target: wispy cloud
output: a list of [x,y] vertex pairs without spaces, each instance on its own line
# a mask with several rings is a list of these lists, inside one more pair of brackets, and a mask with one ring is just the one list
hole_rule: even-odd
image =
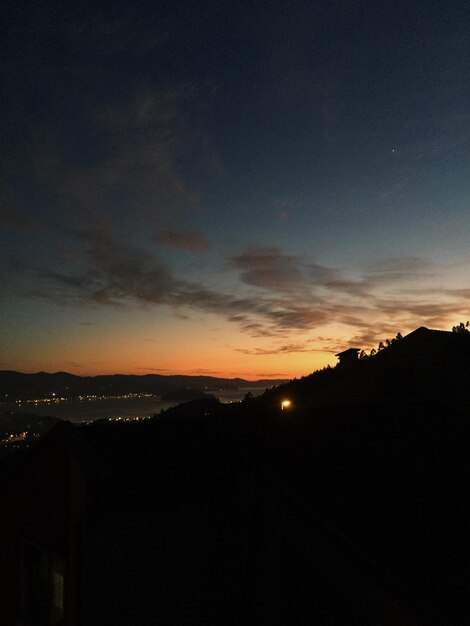
[[167,229],[169,230],[163,230],[152,237],[151,241],[159,245],[188,251],[202,252],[207,251],[210,247],[209,242],[204,234],[197,232],[192,232],[181,230]]
[[303,342],[292,343],[268,347],[269,348],[236,348],[237,351],[247,355],[259,356],[281,354],[287,353],[316,352],[324,352],[325,348],[315,348],[311,345],[313,340],[307,340]]
[[144,367],[137,366],[133,368],[136,370],[139,370],[147,372],[157,372],[159,373],[167,372],[171,371],[166,368],[162,368]]
[[307,287],[315,286],[332,281],[338,274],[335,270],[314,263],[308,262],[298,256],[285,254],[278,247],[253,247],[240,254],[231,257],[229,262],[231,266],[239,271],[242,282],[259,288],[283,292],[289,292]]
[[437,269],[436,264],[419,257],[407,256],[396,258],[387,258],[376,261],[369,264],[366,274],[366,278],[374,282],[400,280],[398,281],[411,280],[422,280],[427,277],[435,277]]
[[[204,88],[186,84],[163,84],[156,88],[141,84],[130,91],[127,97],[116,99],[109,98],[97,104],[87,103],[85,113],[88,123],[83,141],[93,144],[94,148],[78,158],[76,150],[72,150],[67,135],[56,130],[51,122],[22,148],[25,153],[15,157],[19,175],[27,176],[32,186],[47,198],[47,229],[55,235],[60,231],[62,240],[67,229],[90,228],[91,223],[96,228],[112,233],[131,234],[137,237],[169,230],[175,245],[205,246],[203,236],[198,240],[183,240],[183,234],[194,235],[191,229],[186,229],[187,215],[204,209],[202,196],[198,188],[191,183],[190,168],[180,166],[183,160],[196,163],[200,171],[218,175],[224,168],[213,142],[203,127],[199,127],[186,113],[189,105],[205,99]],[[5,226],[23,227],[17,209],[10,208],[4,215]]]
[[[363,274],[351,279],[347,271],[318,264],[299,256],[288,254],[275,247],[261,247],[251,248],[229,258],[225,270],[238,277],[239,285],[234,296],[229,290],[215,289],[203,283],[180,278],[169,265],[149,251],[129,244],[110,232],[91,230],[74,231],[73,237],[79,251],[79,263],[59,266],[38,266],[19,261],[12,269],[20,276],[34,277],[34,285],[26,294],[66,303],[99,306],[169,306],[179,317],[192,310],[216,314],[236,324],[246,334],[264,341],[263,345],[252,348],[239,347],[243,353],[257,355],[320,350],[334,351],[342,346],[318,337],[320,327],[332,324],[345,329],[345,345],[351,342],[362,347],[370,347],[386,336],[393,336],[419,325],[441,327],[448,324],[449,316],[468,318],[469,289],[446,289],[436,292],[436,281],[446,282],[445,268],[439,269],[424,260],[416,258],[389,259],[371,264],[364,269]],[[265,346],[266,338],[271,338],[274,343]]]

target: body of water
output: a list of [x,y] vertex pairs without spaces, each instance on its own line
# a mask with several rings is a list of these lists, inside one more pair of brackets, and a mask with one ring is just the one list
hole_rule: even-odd
[[[84,421],[94,421],[100,419],[128,419],[143,418],[158,414],[162,410],[181,403],[179,402],[165,402],[153,397],[132,397],[128,398],[108,398],[88,400],[77,400],[65,401],[51,404],[17,403],[1,404],[1,412],[16,412],[32,413],[42,416],[53,416],[76,423]],[[224,403],[241,401],[249,390],[254,396],[264,393],[265,387],[259,388],[240,388],[236,390],[223,390],[210,392]]]

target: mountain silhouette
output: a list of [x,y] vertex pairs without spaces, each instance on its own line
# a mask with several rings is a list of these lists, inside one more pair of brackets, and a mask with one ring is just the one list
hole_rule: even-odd
[[[470,344],[466,333],[449,333],[420,328],[371,357],[324,370],[242,402],[225,405],[210,397],[180,405],[151,420],[136,423],[102,422],[78,427],[61,422],[32,448],[22,452],[3,466],[2,495],[7,505],[0,519],[0,566],[3,603],[0,608],[1,624],[59,622],[92,626],[105,623],[117,625],[172,624],[312,624],[344,626],[389,625],[460,626],[468,622],[469,519],[465,496],[470,478],[468,400],[464,382],[468,379]],[[292,404],[282,408],[280,402],[287,398]]]

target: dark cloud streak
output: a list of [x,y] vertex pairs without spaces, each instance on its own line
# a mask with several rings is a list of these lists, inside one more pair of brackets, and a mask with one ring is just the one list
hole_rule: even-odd
[[167,229],[160,232],[152,237],[151,241],[159,245],[187,251],[202,252],[209,250],[210,245],[204,234],[197,232],[190,232],[183,229],[178,230],[172,229]]

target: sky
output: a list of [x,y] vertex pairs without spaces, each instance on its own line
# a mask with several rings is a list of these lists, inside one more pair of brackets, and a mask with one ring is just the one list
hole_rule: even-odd
[[466,1],[434,2],[371,0],[264,2],[90,2],[25,2],[18,0],[3,2],[1,39],[2,113],[0,248],[0,368],[23,371],[66,371],[81,375],[112,373],[202,374],[250,378],[292,378],[336,362],[335,353],[352,346],[369,350],[380,341],[422,326],[446,329],[470,317],[470,4]]

